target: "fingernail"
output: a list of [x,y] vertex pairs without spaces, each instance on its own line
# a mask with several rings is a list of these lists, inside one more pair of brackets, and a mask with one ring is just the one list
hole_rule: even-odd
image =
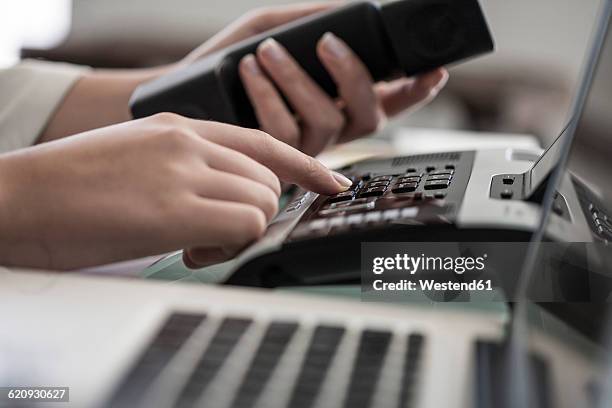
[[444,71],[443,75],[439,82],[438,83],[434,88],[434,92],[438,93],[444,88],[447,83],[449,79],[449,75],[447,71]]
[[244,66],[248,71],[250,73],[254,75],[260,75],[261,71],[257,62],[255,58],[252,54],[249,54],[243,58],[242,62]]
[[414,91],[416,81],[413,79],[409,79],[402,85],[401,90],[403,92],[407,94],[408,94]]
[[281,45],[277,41],[272,38],[268,38],[260,44],[259,48],[262,53],[273,61],[280,62],[284,60],[286,56],[285,52]]
[[340,39],[330,32],[328,32],[323,35],[321,42],[325,49],[335,57],[339,59],[344,58],[349,54],[349,49]]
[[332,171],[332,174],[334,178],[342,187],[347,188],[348,188],[353,184],[351,180],[346,177],[338,172]]

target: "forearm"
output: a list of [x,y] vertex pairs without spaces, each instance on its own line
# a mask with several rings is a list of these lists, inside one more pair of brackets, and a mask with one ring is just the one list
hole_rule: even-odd
[[0,266],[12,266],[19,265],[26,259],[34,259],[42,263],[48,256],[38,237],[31,237],[28,228],[23,225],[23,220],[30,218],[24,212],[24,200],[28,200],[15,189],[15,180],[18,174],[23,174],[23,168],[14,165],[14,153],[0,154]]
[[127,102],[137,86],[158,76],[169,70],[171,65],[158,68],[131,70],[94,70],[86,73],[78,80],[67,94],[47,125],[37,143],[42,143],[97,128],[126,121],[132,119]]

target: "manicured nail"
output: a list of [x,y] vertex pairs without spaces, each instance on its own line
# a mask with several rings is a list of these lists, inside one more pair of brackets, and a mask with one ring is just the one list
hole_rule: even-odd
[[342,187],[347,188],[348,188],[353,184],[351,180],[346,177],[338,172],[332,171],[332,174],[334,178]]
[[286,57],[286,53],[282,47],[277,41],[272,38],[268,38],[260,44],[259,48],[262,53],[267,57],[274,61],[279,62],[283,61]]
[[253,54],[249,54],[242,59],[242,63],[249,73],[253,74],[254,75],[260,75],[261,71],[257,62]]
[[416,81],[413,79],[408,79],[401,87],[401,92],[408,94],[413,92],[414,90]]
[[326,32],[323,36],[321,41],[324,48],[331,54],[336,58],[340,59],[345,57],[349,55],[349,50],[347,46],[340,39],[330,32]]
[[449,73],[446,71],[445,70],[442,77],[436,86],[433,88],[435,93],[439,93],[445,86],[447,83],[449,79]]

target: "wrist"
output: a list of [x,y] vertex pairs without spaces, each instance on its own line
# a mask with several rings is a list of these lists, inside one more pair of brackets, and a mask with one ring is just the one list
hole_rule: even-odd
[[94,70],[86,74],[84,78],[90,85],[87,90],[91,94],[99,96],[104,103],[103,107],[112,113],[115,112],[114,120],[110,124],[117,123],[133,119],[129,107],[129,101],[136,88],[142,84],[153,80],[175,69],[179,63],[149,68],[134,69],[126,70],[105,70],[107,69]]
[[32,179],[32,174],[27,170],[36,164],[27,153],[24,151],[0,155],[0,265],[7,266],[46,268],[52,267],[50,254],[44,239],[48,229],[39,221],[47,218],[43,214],[45,207],[53,204],[50,197],[41,198],[36,192],[39,183]]
[[8,160],[5,155],[0,155],[0,265],[9,265],[9,252],[14,240],[13,222],[14,218],[12,216],[13,210],[12,210],[14,198],[13,183],[14,182],[11,169],[8,164]]
[[173,64],[160,67],[130,70],[110,70],[104,69],[88,71],[77,81],[69,91],[42,133],[37,143],[42,143],[91,130],[131,120],[133,118],[129,109],[129,100],[134,91],[140,84],[154,79],[174,68]]
[[6,213],[9,202],[11,187],[9,174],[9,169],[6,164],[7,160],[5,157],[7,155],[0,155],[0,234],[2,234],[5,229],[3,225],[7,218],[7,214]]

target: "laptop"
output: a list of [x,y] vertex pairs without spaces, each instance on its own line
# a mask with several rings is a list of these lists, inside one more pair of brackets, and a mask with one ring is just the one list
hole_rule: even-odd
[[[450,305],[426,303],[403,305],[375,304],[346,299],[246,288],[214,287],[107,278],[1,270],[0,305],[3,311],[0,341],[0,384],[10,387],[41,386],[66,387],[70,406],[81,407],[411,407],[499,407],[497,396],[509,386],[495,378],[535,378],[535,390],[521,406],[554,407],[592,407],[602,369],[592,343],[573,329],[572,319],[564,320],[537,308],[540,324],[528,332],[515,327],[532,327],[532,314],[523,311],[510,314],[504,303]],[[578,100],[586,99],[586,112],[599,80],[606,72],[595,62],[603,43],[603,56],[612,48],[607,28],[612,3],[607,2],[597,31],[593,53]],[[544,216],[538,222],[544,232],[536,234],[529,253],[538,254],[540,239],[555,219],[554,204],[558,183],[566,175],[559,166],[544,197]],[[526,363],[506,377],[500,375],[507,367],[507,344],[518,344],[526,347],[509,347]],[[579,125],[575,139],[569,133],[558,142],[560,157],[584,138]],[[529,262],[522,273],[525,283],[538,273]],[[14,406],[14,401],[4,399],[0,403]],[[520,391],[512,400],[522,401]],[[527,289],[518,295],[525,299]],[[510,328],[510,342],[505,337]]]
[[[68,387],[63,405],[48,399],[46,404],[26,400],[27,406],[116,407],[207,407],[211,408],[234,407],[500,407],[483,398],[501,387],[488,381],[505,366],[501,362],[510,315],[503,303],[466,307],[428,304],[398,305],[364,303],[355,300],[263,290],[256,288],[234,288],[16,271],[1,271],[0,303],[5,311],[1,320],[0,355],[0,386],[15,390],[25,387]],[[546,315],[545,324],[535,328],[524,341],[529,344],[527,360],[538,376],[537,390],[547,403],[537,408],[590,407],[588,388],[601,371],[591,353],[595,347],[558,319]],[[10,400],[0,397],[0,406],[21,406]]]

